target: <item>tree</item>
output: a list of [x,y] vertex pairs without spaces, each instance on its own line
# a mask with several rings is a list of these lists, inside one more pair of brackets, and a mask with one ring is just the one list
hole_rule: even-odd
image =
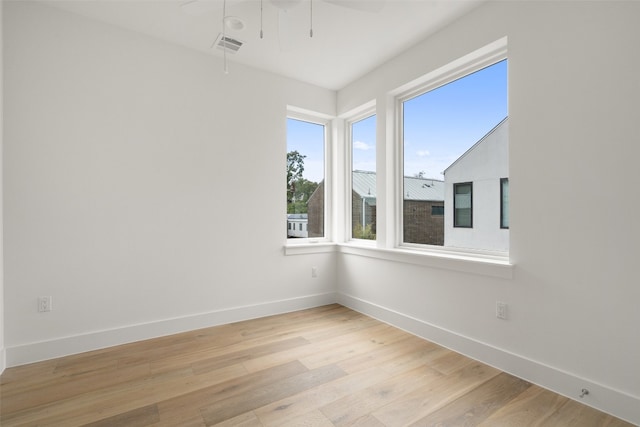
[[310,197],[319,185],[318,183],[310,181],[304,178],[301,178],[293,182],[294,188],[293,195],[291,196],[291,200],[288,204],[287,213],[307,213],[307,204]]
[[360,224],[356,224],[353,229],[352,234],[353,238],[361,239],[376,240],[376,234],[372,230],[372,224],[368,224],[364,227]]
[[304,165],[304,160],[306,156],[301,154],[296,150],[287,153],[287,203],[290,204],[294,202],[294,197],[296,190],[296,182],[303,179]]

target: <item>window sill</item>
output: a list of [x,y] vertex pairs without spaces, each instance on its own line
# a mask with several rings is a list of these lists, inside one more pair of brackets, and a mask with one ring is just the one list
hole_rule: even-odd
[[445,269],[506,279],[512,279],[514,265],[510,263],[507,256],[493,256],[471,253],[420,249],[400,248],[388,249],[349,243],[338,244],[338,251],[342,253],[390,261],[401,262],[429,267]]
[[287,242],[284,247],[284,254],[287,256],[292,255],[313,254],[317,253],[321,253],[336,252],[336,245],[334,242],[313,240],[306,240],[303,242],[297,243],[293,243]]

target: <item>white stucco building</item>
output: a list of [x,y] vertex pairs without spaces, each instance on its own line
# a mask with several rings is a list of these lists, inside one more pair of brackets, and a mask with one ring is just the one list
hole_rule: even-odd
[[[445,181],[445,246],[497,251],[509,251],[508,207],[508,178],[509,174],[508,133],[508,118],[507,117],[475,144],[444,171]],[[505,188],[504,200],[501,188]],[[453,198],[457,189],[457,198]],[[456,220],[456,209],[458,216]]]
[[287,214],[287,238],[308,238],[308,214],[304,213],[305,214]]

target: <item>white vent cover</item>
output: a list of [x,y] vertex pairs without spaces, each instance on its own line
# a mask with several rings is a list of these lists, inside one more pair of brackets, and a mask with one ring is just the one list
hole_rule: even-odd
[[217,38],[214,44],[219,50],[224,50],[226,49],[227,53],[231,54],[235,54],[240,48],[244,43],[241,41],[220,33]]

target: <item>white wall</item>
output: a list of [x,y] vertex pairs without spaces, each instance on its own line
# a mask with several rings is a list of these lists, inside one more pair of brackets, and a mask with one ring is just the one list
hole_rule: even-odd
[[[339,260],[340,293],[342,302],[393,322],[577,399],[582,386],[592,391],[583,401],[640,424],[640,337],[638,333],[640,288],[636,269],[640,228],[636,226],[640,196],[637,190],[640,147],[638,136],[640,85],[637,74],[640,68],[639,29],[640,3],[634,2],[494,2],[483,5],[437,34],[385,64],[338,93],[338,113],[349,110],[376,97],[379,118],[388,113],[387,92],[498,39],[508,36],[510,149],[510,257],[515,266],[511,280],[347,255]],[[495,301],[508,302],[509,319],[503,322],[495,318]],[[378,213],[389,209],[388,193],[378,196]],[[391,160],[380,159],[377,173],[385,179]],[[378,135],[384,137],[388,129],[378,120]],[[394,152],[380,143],[382,155]]]
[[[508,120],[502,123],[464,154],[445,171],[445,200],[444,243],[445,247],[451,247],[499,251],[509,251],[509,229],[500,229],[500,178],[508,178],[509,173],[508,138]],[[453,227],[454,214],[453,204],[453,183],[472,182],[472,228]]]
[[[334,116],[336,93],[233,64],[226,76],[218,59],[34,3],[7,2],[4,13],[5,39],[4,63],[5,91],[5,292],[7,361],[12,365],[172,332],[331,302],[335,295],[334,254],[283,257],[286,228],[285,168],[287,104]],[[36,313],[36,300],[39,295],[53,296],[53,312]],[[318,267],[318,278],[311,278],[311,266]],[[249,222],[253,227],[234,227]]]
[[[585,402],[640,424],[640,340],[638,336],[640,289],[634,267],[640,230],[634,227],[640,146],[637,142],[640,54],[637,48],[639,4],[630,2],[499,2],[486,4],[338,93],[338,113],[346,112],[376,97],[379,118],[387,116],[387,92],[501,37],[509,36],[511,235],[510,252],[515,268],[511,280],[344,254],[283,256],[285,205],[285,105],[289,104],[333,115],[335,93],[238,66],[224,77],[219,60],[39,5],[10,1],[4,9],[4,159],[5,343],[9,365],[161,334],[331,301],[338,280],[343,302],[575,398],[584,385],[592,391]],[[390,146],[380,143],[378,175],[383,181],[392,162]],[[229,224],[251,220],[259,208],[263,226],[241,233]],[[37,314],[34,304],[38,295],[53,295],[53,312]],[[389,184],[378,186],[378,213],[389,209]],[[496,299],[509,303],[509,319],[501,322],[494,317]],[[390,224],[379,216],[378,231],[383,246]],[[387,135],[385,120],[377,120],[379,135]],[[319,278],[311,279],[311,266],[318,266]]]
[[4,278],[3,232],[3,199],[2,194],[3,170],[2,163],[3,141],[3,55],[3,29],[2,22],[4,2],[0,1],[0,374],[4,371],[6,364],[6,353],[4,339],[4,331],[5,327],[4,316]]

